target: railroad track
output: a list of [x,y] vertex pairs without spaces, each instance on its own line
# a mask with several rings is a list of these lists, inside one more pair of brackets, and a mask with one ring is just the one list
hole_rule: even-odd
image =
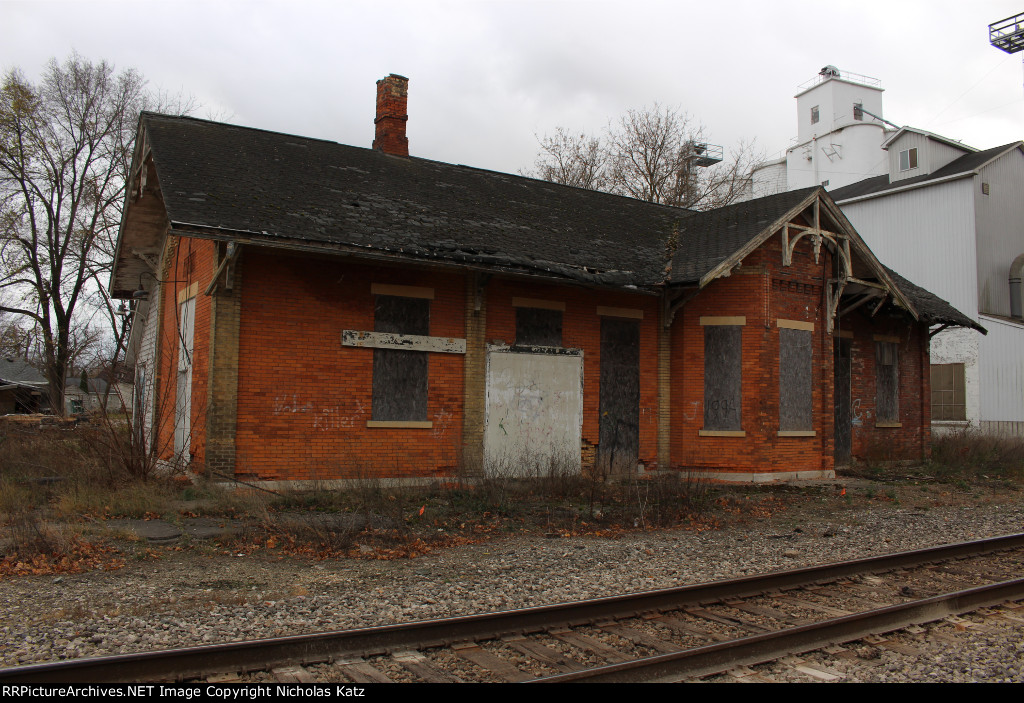
[[0,683],[21,683],[206,680],[212,682],[247,681],[294,683],[331,682],[369,683],[399,681],[461,682],[653,681],[692,678],[878,634],[1024,598],[1024,533],[1003,537],[704,584],[527,609],[361,629],[32,665],[0,670]]

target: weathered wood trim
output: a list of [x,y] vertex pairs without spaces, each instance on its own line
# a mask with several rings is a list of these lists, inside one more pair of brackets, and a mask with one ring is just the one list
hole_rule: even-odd
[[706,437],[724,437],[741,438],[746,436],[746,432],[741,430],[737,431],[717,430],[702,430],[704,429],[698,431],[699,436]]
[[794,320],[782,319],[777,319],[777,327],[781,328],[810,331],[814,332],[814,323]]
[[379,421],[369,420],[365,423],[367,428],[395,428],[418,429],[431,429],[433,425],[432,421]]
[[876,422],[875,425],[876,428],[902,428],[902,422]]
[[699,322],[700,326],[746,326],[746,316],[701,316]]
[[846,339],[853,339],[854,336],[852,330],[836,330],[833,336],[836,337]]
[[178,292],[177,299],[178,304],[180,305],[186,301],[197,296],[198,292],[199,283],[196,281],[186,288]]
[[601,306],[597,306],[596,313],[599,316],[612,317],[643,320],[643,310],[639,309]]
[[384,295],[400,297],[434,299],[434,289],[427,287],[410,286],[390,284],[383,284],[373,283],[371,286],[371,294],[376,295]]
[[810,430],[808,431],[780,431],[777,433],[779,437],[816,437],[816,431]]
[[699,285],[702,289],[713,280],[728,273],[734,267],[776,233],[780,231],[783,226],[805,210],[812,201],[818,199],[818,191],[814,191],[806,198],[765,228],[760,234],[754,237],[745,245],[724,260],[700,279]]
[[342,345],[352,347],[390,349],[412,351],[462,354],[466,353],[466,339],[439,337],[420,335],[409,335],[394,333],[351,330],[343,330],[342,335]]
[[512,307],[543,309],[560,311],[564,312],[566,307],[564,302],[521,297],[512,297]]
[[873,336],[873,341],[880,342],[901,343],[901,339],[899,336],[891,335],[881,335],[877,334]]

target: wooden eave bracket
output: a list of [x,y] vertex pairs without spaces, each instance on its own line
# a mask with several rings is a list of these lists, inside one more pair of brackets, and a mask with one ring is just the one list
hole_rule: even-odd
[[155,272],[158,267],[158,258],[152,255],[133,248],[134,249],[130,249],[131,254],[143,261],[148,266],[151,271]]
[[663,324],[666,329],[670,328],[678,311],[696,296],[700,291],[699,287],[686,289],[672,297],[667,291],[663,299],[664,312],[663,317]]
[[934,330],[930,330],[928,334],[929,339],[940,333],[948,328],[949,328],[953,325],[947,324],[942,324]]
[[242,247],[236,242],[228,242],[226,252],[204,293],[205,296],[210,296],[215,289],[218,281],[222,273],[226,272],[224,278],[224,284],[225,290],[232,291],[233,282],[234,265]]

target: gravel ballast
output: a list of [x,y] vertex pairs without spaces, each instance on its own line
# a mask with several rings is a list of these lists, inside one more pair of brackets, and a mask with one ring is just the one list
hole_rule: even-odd
[[[551,539],[537,533],[493,538],[485,542],[436,551],[414,559],[381,560],[365,559],[314,560],[280,556],[272,549],[240,555],[215,545],[160,549],[161,558],[129,558],[124,569],[76,574],[10,577],[0,580],[0,662],[3,666],[358,627],[517,608],[689,584],[1024,531],[1024,505],[1015,494],[933,506],[911,501],[864,501],[852,508],[827,490],[820,495],[802,496],[768,517],[748,515],[714,530],[632,531],[611,539],[591,536]],[[849,681],[1022,681],[1024,621],[1015,626],[1001,619],[999,627],[967,627],[955,633],[963,645],[942,648],[938,640],[916,645],[924,652],[921,662],[892,661],[889,649],[873,661],[855,657],[820,664]],[[784,679],[818,681],[811,675]]]

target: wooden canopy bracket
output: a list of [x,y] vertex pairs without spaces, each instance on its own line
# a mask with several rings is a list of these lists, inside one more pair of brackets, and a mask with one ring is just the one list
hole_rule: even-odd
[[225,290],[232,291],[233,283],[234,265],[241,249],[240,245],[235,242],[228,242],[226,252],[203,295],[208,296],[212,294],[222,273],[226,271],[224,284]]
[[928,335],[930,339],[939,333],[952,326],[948,324],[943,324],[933,330],[930,330]]
[[[846,235],[821,229],[816,227],[808,227],[792,223],[786,223],[781,230],[783,246],[783,266],[792,266],[792,256],[798,242],[805,236],[810,236],[814,253],[816,265],[820,260],[820,251],[822,243],[826,242],[832,245],[829,249],[834,249],[842,262],[846,277],[852,276],[852,262],[850,254],[849,240]],[[791,239],[790,228],[800,231]]]
[[158,267],[158,262],[157,258],[151,255],[135,249],[131,249],[131,254],[143,261],[148,266],[151,271],[155,272]]
[[685,290],[672,298],[666,293],[664,300],[664,309],[663,322],[665,329],[670,328],[678,311],[697,295],[700,291],[699,287]]
[[843,292],[847,283],[847,277],[841,273],[839,279],[830,279],[826,286],[826,294],[827,316],[826,333],[831,335],[833,331],[839,305],[841,301]]

